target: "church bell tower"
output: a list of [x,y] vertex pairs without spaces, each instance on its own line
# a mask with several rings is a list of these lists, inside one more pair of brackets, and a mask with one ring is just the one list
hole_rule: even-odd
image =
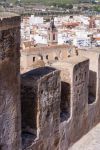
[[48,45],[53,45],[58,43],[58,31],[54,23],[54,18],[52,17],[50,21],[50,25],[48,29]]

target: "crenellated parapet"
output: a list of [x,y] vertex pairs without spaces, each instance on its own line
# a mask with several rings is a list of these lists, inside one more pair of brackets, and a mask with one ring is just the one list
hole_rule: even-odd
[[[39,59],[48,61],[50,58],[50,61],[46,67],[41,67],[32,70],[21,75],[21,84],[20,81],[20,23],[21,19],[19,15],[7,13],[0,13],[0,150],[62,150],[66,150],[84,135],[100,121],[100,53],[97,49],[96,51],[90,50],[89,51],[83,50],[78,50],[77,53],[72,54],[78,56],[71,56],[68,58],[65,45],[64,47],[64,51],[62,51],[62,46],[58,47],[52,46],[52,56],[51,51],[44,49],[39,49],[38,56],[39,54]],[[36,58],[33,54],[30,61],[30,58],[24,60],[26,64],[35,61]],[[43,56],[40,55],[40,51],[43,52]],[[54,49],[55,52],[53,52],[53,47]],[[22,139],[22,145],[21,142],[21,137]]]
[[[59,71],[53,68],[49,67],[44,67],[42,68],[35,69],[29,72],[22,75],[21,80],[21,93],[22,113],[22,134],[23,144],[23,148],[26,148],[33,144],[33,149],[48,149],[48,147],[51,149],[57,149],[59,146],[59,141],[60,137],[59,133],[60,113],[60,100],[61,88],[60,83],[61,85]],[[38,142],[40,143],[42,144],[38,144]]]
[[[57,114],[59,121],[59,130],[57,131],[59,136],[56,136],[54,133],[52,139],[52,140],[49,139],[50,144],[45,139],[46,135],[48,132],[45,127],[45,135],[44,132],[40,132],[41,135],[38,139],[34,140],[33,144],[30,144],[30,146],[25,148],[27,150],[31,149],[34,150],[34,149],[41,150],[41,149],[46,150],[49,145],[50,150],[53,149],[66,150],[77,141],[99,122],[100,122],[100,114],[99,89],[99,84],[100,86],[99,79],[99,73],[100,61],[99,52],[91,52],[90,50],[88,57],[86,51],[79,51],[79,55],[68,58],[66,61],[62,61],[54,62],[50,66],[60,71],[61,85],[61,96],[59,100],[60,102],[59,106],[55,107],[56,108],[51,111],[55,112],[59,112]],[[43,92],[41,96],[42,97],[43,97],[44,93],[47,88],[43,88]],[[42,114],[42,111],[40,116],[44,118],[45,113],[43,112]],[[55,141],[57,142],[55,146],[55,142],[51,141],[54,139],[56,139]],[[53,101],[55,102],[55,97],[53,97]],[[41,137],[45,140],[42,140],[42,142],[40,137]],[[43,99],[45,100],[46,96],[46,94]],[[46,117],[45,119],[45,123],[47,121]],[[52,134],[52,131],[48,133]],[[48,92],[47,96],[48,94],[49,96],[49,90]],[[40,69],[38,68],[38,70],[42,70]],[[49,128],[49,132],[50,130],[50,126]],[[44,147],[44,143],[45,141],[45,145]],[[48,104],[49,106],[49,101]]]

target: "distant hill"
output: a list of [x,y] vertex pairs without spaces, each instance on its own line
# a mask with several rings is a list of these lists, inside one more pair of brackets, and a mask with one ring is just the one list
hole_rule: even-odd
[[[91,2],[96,0],[93,0],[5,0],[5,1],[14,3],[19,1],[25,3],[37,3],[50,4],[73,4],[81,2]],[[100,1],[100,0],[98,0],[96,1]]]
[[[79,2],[79,0],[19,0],[20,2],[24,2],[24,3],[44,3],[44,4],[53,4],[53,3],[56,3],[56,4],[58,3],[58,4],[73,4],[73,3],[78,3]],[[9,2],[15,3],[16,1],[18,1],[18,0],[8,0]],[[6,0],[7,1],[7,0]]]

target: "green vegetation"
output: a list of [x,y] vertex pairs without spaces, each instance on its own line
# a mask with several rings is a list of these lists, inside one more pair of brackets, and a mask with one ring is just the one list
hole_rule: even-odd
[[100,5],[96,6],[94,8],[95,11],[100,12]]
[[[28,4],[37,3],[50,4],[51,5],[56,4],[54,5],[61,4],[72,4],[77,3],[80,1],[78,0],[20,0],[20,2],[25,3],[30,3]],[[13,3],[15,3],[19,0],[7,0]]]
[[[39,3],[39,4],[50,5],[56,6],[67,9],[68,7],[68,9],[72,9],[73,8],[73,4],[78,4],[76,3],[80,4],[78,3],[85,1],[83,0],[2,0],[4,1],[19,4],[17,3],[21,3],[30,4],[28,5]],[[100,12],[100,5],[96,5],[94,6],[93,4],[93,9],[96,11]],[[84,0],[88,2],[90,1],[94,1],[92,0]],[[97,0],[99,1],[100,1],[100,0]]]

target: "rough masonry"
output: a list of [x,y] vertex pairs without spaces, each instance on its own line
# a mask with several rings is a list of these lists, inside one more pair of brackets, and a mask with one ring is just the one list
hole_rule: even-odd
[[[25,73],[21,75],[21,84],[20,81],[20,72],[19,74],[20,66],[20,17],[14,14],[9,14],[5,13],[0,15],[0,80],[0,150],[63,150],[67,150],[77,141],[97,124],[100,122],[100,54],[99,50],[79,50],[68,57],[67,53],[60,50],[58,54],[52,52],[52,55],[51,57],[48,55],[51,51],[44,50],[43,57],[39,57],[42,59],[46,59],[45,64],[45,67],[39,67]],[[46,63],[49,58],[50,57],[50,62]],[[35,57],[33,53],[31,57]],[[51,47],[55,49],[55,46]],[[64,46],[60,46],[61,49]],[[68,51],[65,48],[64,51]],[[58,56],[60,58],[54,58]],[[53,57],[53,62],[51,60]],[[25,61],[27,64],[27,59]],[[31,64],[32,66],[32,59]]]
[[[22,75],[21,83],[22,87],[21,99],[22,103],[22,122],[23,128],[22,126],[23,142],[24,149],[28,144],[29,147],[33,142],[34,139],[33,149],[58,149],[59,145],[59,137],[60,139],[59,129],[60,117],[59,119],[60,113],[60,95],[61,91],[60,84],[61,84],[60,80],[60,76],[59,74],[60,72],[53,68],[49,67],[44,67],[46,68],[42,68],[36,69]],[[32,139],[30,141],[30,138],[34,138]],[[28,135],[28,139],[27,137]]]
[[21,22],[20,16],[18,16],[14,14],[4,13],[0,13],[0,149],[3,150],[20,150],[21,148],[21,126],[20,121],[21,123],[20,104],[20,20]]

